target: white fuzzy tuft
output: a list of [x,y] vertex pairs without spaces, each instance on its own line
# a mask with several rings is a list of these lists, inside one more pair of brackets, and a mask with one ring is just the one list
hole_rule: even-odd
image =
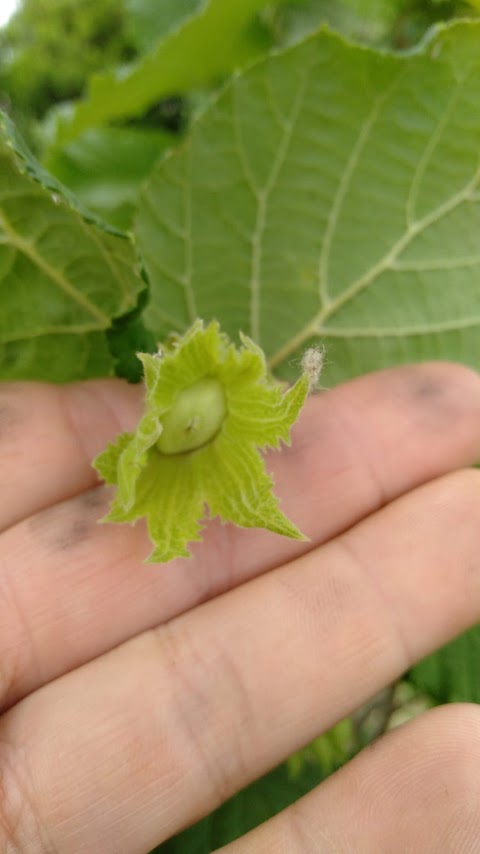
[[325,355],[325,348],[322,346],[308,348],[304,353],[301,362],[301,366],[303,371],[308,377],[310,384],[311,388],[317,387],[324,363]]

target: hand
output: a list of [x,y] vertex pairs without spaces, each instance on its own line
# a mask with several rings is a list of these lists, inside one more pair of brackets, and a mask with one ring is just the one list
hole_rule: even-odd
[[[59,388],[38,384],[5,384],[0,391],[0,530],[0,851],[27,854],[141,854],[207,813],[399,677],[410,665],[480,619],[480,472],[470,469],[480,450],[480,378],[464,367],[437,363],[372,374],[312,398],[294,431],[292,448],[268,456],[284,511],[312,538],[305,544],[262,532],[209,523],[203,544],[195,544],[193,558],[164,565],[142,564],[150,549],[144,526],[96,525],[108,503],[109,491],[96,483],[90,460],[118,431],[133,427],[140,413],[140,390],[109,379]],[[472,705],[454,705],[434,710],[387,735],[291,808],[225,849],[230,854],[255,852],[387,854],[475,852],[480,838],[480,711]]]

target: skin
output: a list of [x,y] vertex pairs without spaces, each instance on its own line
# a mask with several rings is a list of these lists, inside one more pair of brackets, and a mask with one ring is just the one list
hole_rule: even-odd
[[[109,491],[97,482],[89,462],[119,431],[133,428],[141,410],[140,391],[115,380],[97,381],[58,388],[40,384],[7,384],[0,387],[0,465],[3,499],[0,506],[0,849],[8,854],[141,854],[207,813],[402,675],[411,665],[480,619],[480,472],[471,468],[480,455],[480,377],[463,366],[435,363],[374,373],[312,398],[294,429],[292,447],[267,457],[285,513],[312,539],[306,544],[263,532],[209,523],[203,544],[195,544],[193,558],[162,566],[142,564],[150,548],[144,526],[96,525],[109,500]],[[480,834],[480,710],[465,703],[435,709],[381,738],[310,794],[260,828],[222,849],[228,853],[357,854],[477,853]]]

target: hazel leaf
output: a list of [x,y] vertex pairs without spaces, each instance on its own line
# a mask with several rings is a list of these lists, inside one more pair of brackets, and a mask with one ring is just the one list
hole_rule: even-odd
[[241,336],[241,347],[234,347],[215,320],[206,327],[198,319],[181,339],[170,341],[156,354],[138,354],[144,368],[146,410],[134,433],[123,433],[94,460],[94,466],[106,482],[118,486],[109,514],[103,521],[132,522],[145,516],[154,549],[148,561],[164,562],[176,557],[189,555],[188,543],[201,539],[202,519],[217,516],[243,527],[261,527],[292,538],[303,539],[301,532],[281,511],[260,450],[290,443],[290,431],[308,395],[311,379],[306,371],[289,390],[268,373],[263,351],[246,336]]
[[[157,163],[141,192],[135,227],[136,243],[149,277],[150,299],[144,315],[145,325],[159,338],[171,327],[183,331],[196,316],[216,317],[230,335],[242,328],[265,350],[271,371],[289,378],[303,350],[322,341],[328,348],[325,383],[329,386],[380,367],[431,359],[451,359],[479,368],[480,282],[480,21],[455,21],[432,30],[415,50],[391,53],[352,44],[324,28],[296,45],[273,53],[234,77],[196,118],[183,145]],[[317,8],[336,5],[316,2]]]

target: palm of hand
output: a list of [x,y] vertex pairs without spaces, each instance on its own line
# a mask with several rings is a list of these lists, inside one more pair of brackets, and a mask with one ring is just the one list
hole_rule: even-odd
[[[90,852],[140,854],[206,813],[368,699],[418,659],[479,619],[480,474],[472,469],[480,444],[480,380],[460,366],[434,364],[387,371],[365,377],[311,400],[294,432],[292,448],[269,458],[284,511],[312,538],[310,543],[288,541],[263,531],[241,530],[213,522],[191,558],[160,567],[140,563],[149,548],[145,527],[97,526],[108,501],[107,491],[96,483],[89,461],[119,429],[130,429],[139,415],[139,391],[116,381],[98,381],[61,389],[33,384],[4,385],[0,393],[0,463],[4,498],[0,512],[0,850],[10,852]],[[480,721],[476,707],[453,706],[433,711],[383,739],[284,813],[226,848],[230,852],[356,852],[474,852],[480,824],[478,768]]]

